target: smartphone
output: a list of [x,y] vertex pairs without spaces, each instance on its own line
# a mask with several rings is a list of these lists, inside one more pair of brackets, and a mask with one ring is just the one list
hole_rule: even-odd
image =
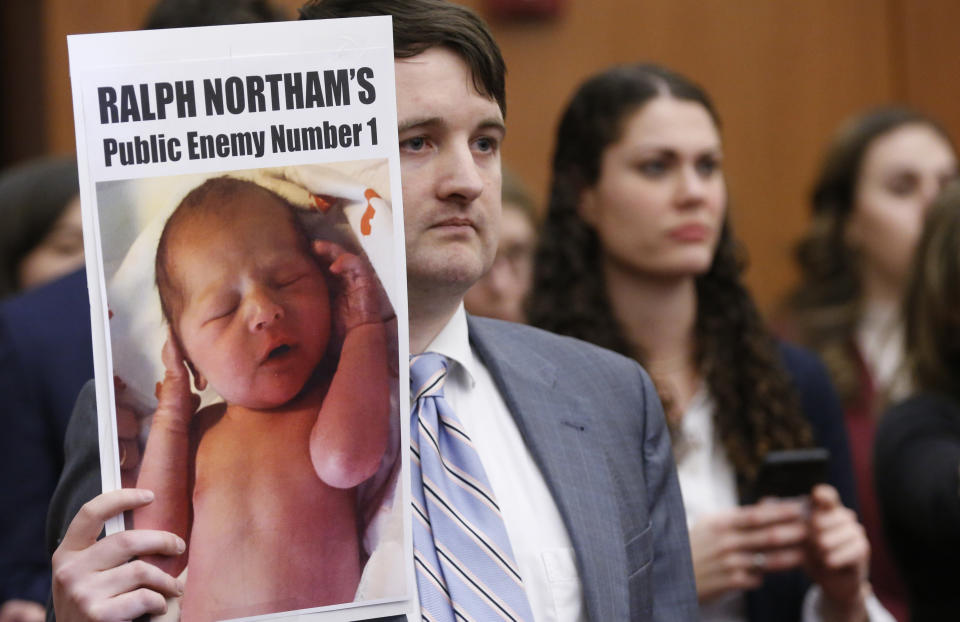
[[770,496],[787,498],[808,495],[816,484],[826,482],[829,451],[823,448],[810,448],[806,449],[772,451],[767,454],[761,466],[755,486],[755,495],[757,499]]

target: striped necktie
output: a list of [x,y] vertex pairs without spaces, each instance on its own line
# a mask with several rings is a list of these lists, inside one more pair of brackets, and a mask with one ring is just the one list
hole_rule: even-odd
[[515,561],[502,517],[478,455],[460,422],[443,396],[443,386],[447,371],[447,358],[435,353],[425,353],[410,358],[411,393],[415,398],[410,425],[414,552],[422,619],[431,622],[513,620],[533,622],[533,617]]

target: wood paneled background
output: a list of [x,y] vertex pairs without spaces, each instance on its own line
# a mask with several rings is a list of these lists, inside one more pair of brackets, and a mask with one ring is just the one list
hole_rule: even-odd
[[[548,21],[490,21],[508,62],[508,135],[504,160],[526,180],[539,200],[545,197],[555,121],[571,92],[585,77],[611,64],[644,60],[664,63],[696,79],[714,96],[724,122],[725,158],[735,226],[751,256],[749,283],[762,306],[769,309],[795,279],[790,249],[807,222],[806,195],[825,143],[841,120],[865,108],[889,102],[907,103],[940,119],[954,137],[960,137],[960,49],[960,3],[955,0],[806,0],[797,3],[774,0],[565,0],[560,16]],[[74,144],[65,34],[137,28],[153,1],[102,2],[98,0],[13,0],[0,7],[3,94],[0,160],[4,165],[35,155],[72,152]],[[293,16],[299,0],[276,1]],[[484,0],[465,0],[465,4],[483,12]]]

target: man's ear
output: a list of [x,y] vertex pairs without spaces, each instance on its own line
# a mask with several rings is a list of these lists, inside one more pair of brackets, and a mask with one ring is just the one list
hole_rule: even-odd
[[184,360],[190,372],[193,377],[195,387],[197,391],[203,391],[207,386],[207,381],[205,377],[197,371],[196,367],[188,360]]

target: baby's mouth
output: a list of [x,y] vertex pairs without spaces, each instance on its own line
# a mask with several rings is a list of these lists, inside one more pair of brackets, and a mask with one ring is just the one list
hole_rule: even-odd
[[286,344],[284,344],[277,347],[270,351],[267,357],[267,361],[277,359],[283,356],[292,350],[292,347]]

